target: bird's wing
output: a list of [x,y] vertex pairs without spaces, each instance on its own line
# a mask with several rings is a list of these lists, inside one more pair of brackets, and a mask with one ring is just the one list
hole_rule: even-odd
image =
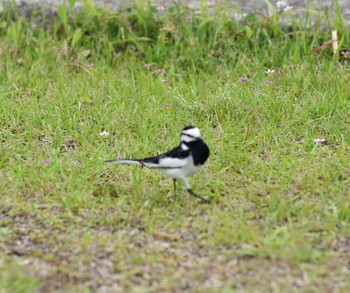
[[166,153],[162,154],[158,156],[146,158],[141,160],[141,163],[147,167],[151,168],[164,169],[173,169],[180,168],[186,165],[187,164],[186,159],[189,155],[189,150],[185,150],[183,149],[179,146]]

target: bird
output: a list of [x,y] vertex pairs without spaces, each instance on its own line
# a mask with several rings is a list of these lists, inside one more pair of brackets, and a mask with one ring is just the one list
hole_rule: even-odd
[[199,171],[207,160],[209,156],[210,152],[208,145],[203,140],[199,128],[192,126],[187,126],[182,129],[180,139],[180,145],[171,150],[156,156],[139,159],[115,159],[104,161],[110,163],[134,164],[153,169],[157,169],[167,176],[172,178],[174,183],[174,191],[176,195],[176,181],[179,180],[183,182],[188,192],[192,195],[202,200],[203,203],[211,204],[210,200],[197,194],[192,190],[186,177],[193,175]]

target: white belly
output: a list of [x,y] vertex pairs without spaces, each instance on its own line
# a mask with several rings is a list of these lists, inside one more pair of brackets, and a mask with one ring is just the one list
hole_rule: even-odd
[[160,169],[161,172],[170,177],[176,179],[182,179],[185,177],[191,176],[192,175],[199,171],[201,169],[202,165],[196,166],[193,163],[193,161],[191,157],[189,157],[186,162],[182,167],[170,169]]

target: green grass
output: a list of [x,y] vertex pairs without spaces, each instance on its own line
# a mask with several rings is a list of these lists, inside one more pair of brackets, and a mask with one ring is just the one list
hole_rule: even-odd
[[[347,292],[349,288],[350,191],[349,65],[347,60],[338,61],[329,48],[313,56],[306,55],[330,37],[319,25],[312,32],[295,22],[291,33],[285,33],[278,23],[278,13],[271,19],[256,19],[240,24],[203,13],[196,17],[179,7],[158,20],[151,10],[137,10],[119,15],[88,8],[65,22],[64,9],[49,29],[3,14],[0,36],[2,44],[0,63],[0,140],[0,292],[45,292],[52,290],[67,292],[96,292],[107,288],[109,292],[238,292]],[[155,171],[131,166],[104,164],[105,159],[148,156],[168,150],[178,143],[180,130],[189,123],[198,126],[211,150],[211,157],[201,172],[190,180],[193,190],[213,201],[213,205],[203,205],[181,187],[174,198],[172,180]],[[342,51],[349,47],[348,31],[340,31]],[[313,140],[322,137],[327,138],[327,146],[316,146]],[[267,87],[265,72],[269,68],[276,68]],[[238,80],[246,75],[252,78],[246,85]],[[163,77],[154,72],[158,67],[166,69]],[[98,135],[104,130],[110,133],[106,138]],[[151,69],[146,69],[144,63],[155,63]],[[164,77],[170,78],[166,86],[161,82]]]

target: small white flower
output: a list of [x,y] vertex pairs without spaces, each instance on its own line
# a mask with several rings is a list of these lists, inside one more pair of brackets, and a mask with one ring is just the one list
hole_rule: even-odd
[[327,142],[325,138],[316,138],[315,140],[314,138],[314,143],[317,145],[326,145],[327,143]]
[[277,9],[278,8],[284,8],[282,7],[288,6],[286,2],[282,0],[283,1],[280,1],[276,2]]
[[245,13],[240,13],[242,14],[235,12],[233,14],[233,18],[237,21],[241,21],[248,15]]
[[109,135],[109,132],[108,132],[104,130],[104,131],[99,134],[101,136],[105,137]]
[[268,70],[264,72],[268,75],[272,75],[275,71],[274,69],[268,69]]
[[283,10],[284,11],[288,11],[292,9],[292,8],[293,7],[288,5],[284,7]]

